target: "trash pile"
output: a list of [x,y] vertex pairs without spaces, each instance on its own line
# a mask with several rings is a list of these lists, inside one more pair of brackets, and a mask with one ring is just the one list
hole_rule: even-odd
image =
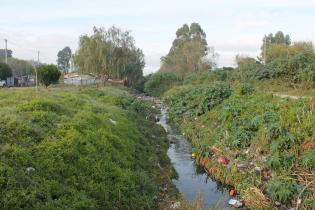
[[[235,153],[229,150],[223,151],[215,147],[210,147],[207,155],[199,156],[193,153],[192,156],[196,158],[196,161],[199,166],[203,167],[210,176],[226,185],[234,186],[229,193],[230,197],[228,204],[236,208],[246,208],[246,206],[261,208],[270,206],[270,202],[263,193],[264,182],[268,181],[271,178],[272,174],[270,169],[261,167],[257,165],[252,161],[246,160],[239,160],[230,157],[235,157]],[[255,185],[250,185],[246,182],[243,181],[248,179],[253,174],[256,178],[257,186],[261,186],[262,189],[253,186]],[[239,192],[242,196],[242,199],[240,199]]]

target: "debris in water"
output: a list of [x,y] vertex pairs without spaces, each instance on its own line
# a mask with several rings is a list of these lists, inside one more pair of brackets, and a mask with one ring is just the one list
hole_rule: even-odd
[[239,208],[243,206],[243,203],[235,199],[230,199],[228,203],[228,204],[233,206],[237,208]]
[[114,125],[118,124],[117,123],[117,122],[111,119],[108,120]]

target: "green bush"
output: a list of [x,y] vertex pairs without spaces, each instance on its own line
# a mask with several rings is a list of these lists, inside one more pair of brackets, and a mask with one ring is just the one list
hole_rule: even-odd
[[277,201],[282,203],[286,203],[291,200],[298,190],[298,186],[295,182],[291,177],[274,177],[268,182],[267,189],[267,193],[271,199],[275,202]]
[[230,87],[226,85],[219,84],[215,84],[208,87],[201,87],[195,88],[188,90],[182,90],[175,94],[170,98],[166,99],[171,101],[170,108],[170,114],[171,118],[177,118],[184,114],[191,116],[199,116],[210,110],[214,107],[219,104],[225,99],[229,97],[231,93]]
[[175,73],[167,72],[159,72],[148,76],[148,78],[144,85],[144,91],[149,94],[153,96],[160,96],[166,91],[178,83],[178,79]]
[[301,159],[301,165],[306,168],[310,170],[311,171],[315,172],[315,151],[314,149],[310,149],[308,150],[302,154]]
[[51,84],[57,83],[61,74],[62,73],[58,70],[57,66],[53,65],[41,65],[36,69],[38,77],[38,81],[46,86],[46,87],[50,85]]
[[184,84],[187,85],[189,84],[194,85],[199,85],[203,84],[206,85],[210,85],[211,83],[215,83],[219,81],[226,81],[235,79],[233,77],[234,70],[228,70],[218,69],[220,70],[208,71],[210,72],[192,73],[187,75],[184,79]]
[[237,85],[237,87],[235,89],[236,93],[240,95],[252,94],[254,92],[254,88],[252,87],[248,84],[246,83],[242,83],[244,84]]

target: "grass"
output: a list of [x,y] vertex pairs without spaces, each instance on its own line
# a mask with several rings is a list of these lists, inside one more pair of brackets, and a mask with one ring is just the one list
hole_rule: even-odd
[[175,196],[176,192],[171,182],[172,168],[166,153],[168,143],[163,129],[155,124],[153,118],[144,118],[152,111],[149,104],[138,100],[123,89],[108,87],[97,89],[86,88],[82,89],[75,88],[21,89],[0,89],[0,152],[1,156],[0,167],[0,209],[156,209],[158,198],[164,196],[160,189],[162,185],[166,187],[168,196]]

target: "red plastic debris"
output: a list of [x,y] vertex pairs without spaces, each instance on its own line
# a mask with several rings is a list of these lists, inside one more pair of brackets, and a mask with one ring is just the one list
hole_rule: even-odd
[[222,156],[218,157],[218,162],[222,164],[227,165],[229,161],[226,157]]

